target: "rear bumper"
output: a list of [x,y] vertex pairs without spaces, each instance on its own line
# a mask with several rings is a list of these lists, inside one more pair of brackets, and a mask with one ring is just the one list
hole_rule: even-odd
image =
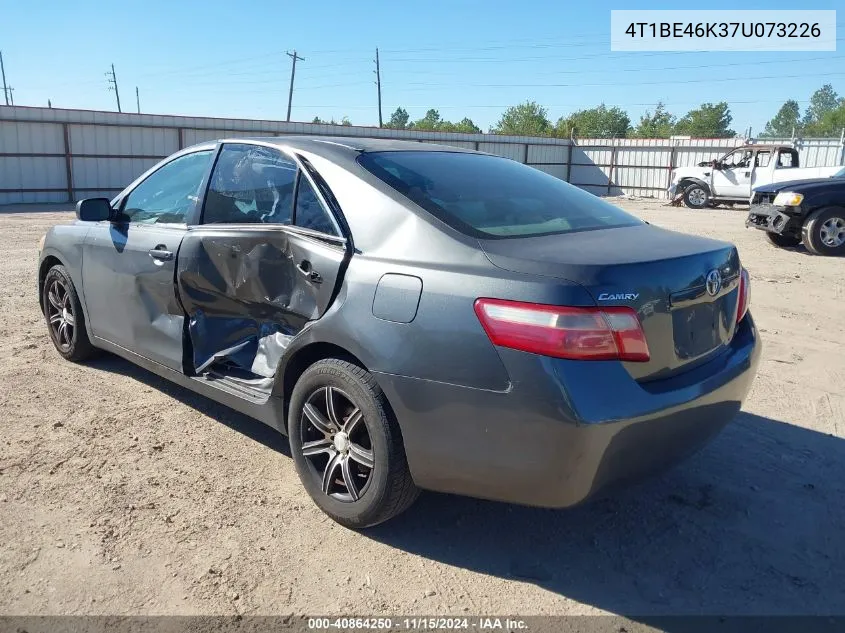
[[802,216],[797,216],[786,212],[786,208],[769,205],[752,204],[745,225],[749,227],[755,228],[769,232],[784,235],[800,235],[802,224]]
[[501,349],[506,366],[522,362],[524,371],[531,363],[536,369],[531,376],[522,371],[510,375],[527,376],[507,391],[495,392],[384,374],[375,374],[394,409],[401,427],[410,469],[418,486],[433,490],[538,506],[565,507],[579,503],[611,485],[626,482],[672,465],[696,451],[713,437],[736,415],[753,381],[760,354],[757,332],[749,315],[725,353],[705,364],[674,378],[643,386],[632,380],[620,363],[599,361],[587,363],[549,359]]

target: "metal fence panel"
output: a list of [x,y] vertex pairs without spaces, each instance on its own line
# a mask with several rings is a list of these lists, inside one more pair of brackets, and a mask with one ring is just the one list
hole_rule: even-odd
[[94,190],[113,189],[115,193],[126,186],[145,171],[158,162],[157,158],[110,158],[105,160],[98,158],[83,158],[75,157],[72,162],[74,183],[74,188],[81,190]]
[[[182,147],[213,139],[298,134],[359,138],[392,138],[443,144],[488,152],[526,163],[599,195],[626,194],[665,197],[671,168],[712,160],[745,143],[745,139],[576,139],[574,143],[569,139],[387,129],[295,122],[158,115],[25,107],[0,106],[0,202],[48,202],[95,195],[112,195],[157,161]],[[803,166],[842,165],[845,161],[845,143],[840,139],[803,139],[796,143]],[[774,139],[765,142],[783,142],[789,139]]]
[[88,125],[71,125],[69,129],[71,150],[73,154],[104,156],[114,155],[119,156],[154,156],[165,157],[178,150],[178,132],[173,129],[129,126],[125,127]]
[[526,150],[526,146],[521,144],[494,142],[483,142],[479,144],[479,151],[495,154],[501,156],[522,162],[524,161]]
[[24,153],[59,154],[64,152],[63,134],[62,126],[58,124],[8,121],[0,121],[0,153]]
[[62,188],[66,187],[64,162],[63,158],[47,157],[11,157],[5,156],[0,158],[0,190],[7,189],[39,189]]

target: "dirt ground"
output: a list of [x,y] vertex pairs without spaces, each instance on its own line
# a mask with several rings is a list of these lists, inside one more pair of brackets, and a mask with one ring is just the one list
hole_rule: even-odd
[[314,507],[298,482],[286,442],[260,424],[167,383],[119,359],[107,356],[83,367],[62,361],[49,341],[35,294],[36,241],[52,223],[71,221],[69,212],[0,209],[3,254],[0,276],[0,614],[508,614],[837,614],[845,608],[845,260],[814,257],[801,250],[775,250],[760,232],[744,229],[742,210],[693,211],[666,207],[656,202],[623,200],[619,204],[656,225],[735,241],[752,279],[752,310],[764,342],[764,360],[745,410],[714,442],[688,462],[661,476],[569,512],[543,510],[427,493],[401,518],[362,534],[339,528]]

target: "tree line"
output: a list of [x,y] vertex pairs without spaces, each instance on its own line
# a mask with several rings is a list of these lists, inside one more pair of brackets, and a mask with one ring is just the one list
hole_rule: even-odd
[[[709,138],[730,138],[738,135],[730,126],[733,119],[728,102],[704,103],[679,117],[671,113],[662,102],[657,103],[654,109],[646,111],[635,125],[624,110],[615,106],[608,107],[603,103],[596,107],[576,111],[553,122],[546,108],[534,101],[528,101],[506,109],[496,124],[488,130],[492,134],[567,138],[574,136],[589,138],[668,138],[675,135]],[[838,136],[845,125],[845,98],[841,98],[830,84],[826,84],[811,95],[808,106],[802,115],[797,100],[787,100],[775,116],[766,125],[760,137],[823,136]],[[481,133],[482,129],[469,118],[454,122],[443,119],[437,109],[429,109],[421,119],[411,121],[408,111],[399,106],[383,127],[387,128],[425,131]],[[314,123],[337,123],[333,120],[329,122],[315,117]],[[344,117],[340,125],[350,125],[349,119]]]

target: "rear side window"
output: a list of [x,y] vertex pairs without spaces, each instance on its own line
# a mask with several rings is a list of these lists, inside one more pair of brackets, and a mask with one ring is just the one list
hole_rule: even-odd
[[213,171],[203,211],[203,223],[263,223],[290,224],[292,215],[294,187],[298,168],[295,163],[273,148],[246,144],[224,144]]
[[497,239],[533,236],[636,225],[642,222],[613,205],[546,173],[505,158],[471,153],[420,151],[393,151],[360,154],[358,161],[363,167],[408,198],[455,229],[479,239]]
[[300,173],[295,210],[295,225],[331,235],[339,235],[329,215],[320,202],[312,186],[306,177]]

